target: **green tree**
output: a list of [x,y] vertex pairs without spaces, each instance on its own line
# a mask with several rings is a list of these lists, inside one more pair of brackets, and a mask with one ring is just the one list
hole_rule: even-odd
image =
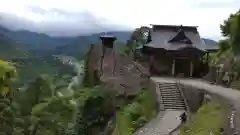
[[217,54],[217,57],[221,56],[223,53],[230,49],[231,49],[231,47],[229,39],[223,39],[225,40],[220,40],[218,43],[220,49]]
[[233,51],[235,55],[238,55],[240,51],[240,9],[239,11],[233,14],[230,14],[229,18],[225,20],[224,20],[223,24],[220,25],[221,32],[223,36],[225,36],[228,40],[229,38],[229,42],[232,47]]
[[80,89],[81,93],[78,99],[78,103],[77,108],[78,109],[77,114],[75,118],[75,123],[73,129],[73,133],[77,133],[77,135],[86,135],[84,134],[92,135],[94,131],[95,133],[97,132],[93,130],[101,130],[98,132],[101,132],[104,128],[111,116],[112,116],[113,108],[112,104],[111,99],[108,94],[103,87],[97,86],[93,87],[95,88],[88,88]]
[[142,27],[135,29],[130,38],[127,42],[126,47],[125,45],[126,49],[122,49],[124,50],[126,54],[131,55],[133,56],[134,60],[140,59],[141,57],[141,48],[142,48],[144,44],[146,44],[148,40],[148,36],[150,29],[149,27],[143,26]]
[[22,130],[21,126],[23,122],[23,120],[19,118],[18,117],[16,109],[13,104],[14,103],[13,100],[16,92],[11,86],[12,79],[15,77],[16,73],[16,72],[15,68],[11,64],[0,60],[0,130],[1,128],[0,133],[6,135],[16,135],[14,134],[21,135],[23,130]]
[[51,77],[44,75],[37,77],[34,81],[30,82],[26,89],[19,92],[17,94],[15,101],[19,108],[20,113],[25,122],[23,129],[25,135],[39,135],[43,134],[50,135],[58,135],[64,132],[69,123],[71,123],[73,119],[73,115],[75,111],[75,105],[71,104],[72,96],[58,96],[57,94],[58,92],[52,84]]

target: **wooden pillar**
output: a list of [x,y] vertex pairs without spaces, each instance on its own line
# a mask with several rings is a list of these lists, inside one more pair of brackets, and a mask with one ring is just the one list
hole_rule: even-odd
[[172,74],[174,77],[175,73],[175,59],[173,59],[172,68]]
[[207,52],[207,56],[205,57],[207,57],[206,60],[208,64],[209,58],[209,52]]
[[192,61],[190,61],[190,77],[194,76],[193,75],[194,66]]

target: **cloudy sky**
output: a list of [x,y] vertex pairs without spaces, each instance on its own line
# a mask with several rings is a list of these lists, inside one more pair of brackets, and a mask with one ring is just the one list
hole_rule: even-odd
[[0,9],[0,23],[13,29],[28,29],[33,31],[42,32],[52,35],[74,35],[111,30],[130,30],[143,25],[156,24],[193,25],[199,27],[200,34],[204,37],[207,37],[215,39],[219,39],[221,37],[219,28],[219,24],[231,13],[236,12],[240,6],[240,0],[1,0]]

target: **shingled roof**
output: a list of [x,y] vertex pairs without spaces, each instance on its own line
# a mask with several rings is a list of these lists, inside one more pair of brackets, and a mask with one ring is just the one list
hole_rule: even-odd
[[144,45],[153,48],[161,48],[167,50],[180,50],[184,48],[189,48],[189,47],[198,49],[204,51],[209,49],[200,37],[200,35],[198,31],[196,26],[185,26],[165,25],[151,25],[153,26],[150,32],[151,38],[151,42],[147,43],[148,44]]

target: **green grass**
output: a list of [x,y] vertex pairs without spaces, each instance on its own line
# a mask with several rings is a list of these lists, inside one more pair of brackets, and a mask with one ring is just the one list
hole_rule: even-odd
[[134,101],[121,109],[117,114],[117,127],[119,135],[130,135],[138,128],[143,124],[152,119],[156,114],[154,103],[155,102],[152,97],[150,91],[147,89],[143,89]]
[[181,134],[179,135],[209,135],[211,131],[212,133],[213,131],[214,135],[220,135],[219,130],[221,127],[222,129],[224,125],[225,111],[224,107],[219,103],[215,101],[213,101],[209,103],[202,106],[196,114],[193,114],[190,119],[184,126],[181,130]]

